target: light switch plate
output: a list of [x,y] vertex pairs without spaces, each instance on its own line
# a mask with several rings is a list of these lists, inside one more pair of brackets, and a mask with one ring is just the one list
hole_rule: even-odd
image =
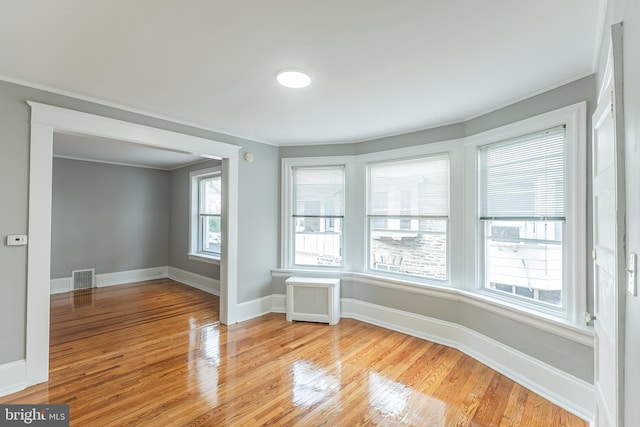
[[8,235],[6,238],[6,242],[7,246],[16,246],[27,245],[28,241],[27,235]]
[[636,283],[637,267],[637,253],[630,253],[629,258],[629,263],[627,273],[627,289],[630,294],[637,297],[637,287]]

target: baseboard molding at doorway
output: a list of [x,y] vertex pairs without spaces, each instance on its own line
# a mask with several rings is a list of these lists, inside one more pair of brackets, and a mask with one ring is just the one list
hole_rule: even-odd
[[211,294],[219,296],[220,294],[220,280],[215,279],[173,267],[168,267],[168,273],[167,277],[181,283],[195,288]]
[[0,397],[23,390],[27,387],[26,374],[26,360],[20,360],[11,362],[0,365]]

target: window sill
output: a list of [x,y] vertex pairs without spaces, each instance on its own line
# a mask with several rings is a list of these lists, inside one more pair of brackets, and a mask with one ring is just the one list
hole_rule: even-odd
[[318,277],[338,277],[342,279],[373,286],[388,288],[410,293],[425,295],[432,297],[461,302],[519,322],[590,347],[594,347],[594,339],[593,328],[570,320],[554,316],[493,297],[484,292],[464,290],[445,285],[439,285],[415,282],[368,273],[352,272],[343,270],[339,271],[300,269],[275,269],[271,271],[273,277],[288,277],[292,275],[306,275]]
[[188,253],[187,256],[190,260],[193,260],[202,262],[216,265],[220,265],[220,258],[218,257],[206,255],[198,253]]

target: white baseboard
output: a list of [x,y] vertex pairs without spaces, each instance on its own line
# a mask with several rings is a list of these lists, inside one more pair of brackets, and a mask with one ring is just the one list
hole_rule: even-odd
[[592,420],[595,413],[594,389],[592,385],[569,374],[472,330],[460,325],[352,299],[341,299],[342,317],[355,319],[452,347],[461,351],[565,409],[587,420]]
[[95,278],[97,287],[104,287],[149,280],[164,278],[168,277],[168,267],[165,266],[159,267],[126,271],[102,274],[96,274]]
[[174,267],[168,267],[168,273],[167,277],[178,282],[218,296],[220,295],[220,281],[216,279],[211,278],[187,271]]
[[[96,287],[104,287],[136,282],[141,281],[151,280],[168,277],[168,266],[156,267],[118,272],[97,274],[95,276]],[[50,279],[50,293],[53,294],[68,292],[72,290],[72,280],[70,276],[66,278]]]
[[26,372],[26,360],[20,360],[0,365],[0,396],[4,396],[24,389],[27,387]]
[[240,322],[261,316],[270,313],[286,313],[286,296],[284,295],[274,294],[272,295],[249,301],[237,304],[238,316],[238,322]]
[[236,316],[237,322],[241,322],[247,320],[267,314],[274,311],[273,295],[269,295],[261,298],[256,299],[246,302],[238,303],[236,307]]
[[272,307],[271,312],[278,313],[286,313],[286,295],[274,294],[271,296],[272,300]]
[[56,279],[50,279],[50,293],[55,294],[69,292],[71,289],[71,278],[60,278]]
[[[220,296],[220,281],[216,279],[211,278],[177,268],[168,266],[101,274],[95,274],[96,287],[104,287],[162,278],[168,278],[212,294]],[[50,279],[50,294],[62,293],[71,291],[71,277],[65,278]]]

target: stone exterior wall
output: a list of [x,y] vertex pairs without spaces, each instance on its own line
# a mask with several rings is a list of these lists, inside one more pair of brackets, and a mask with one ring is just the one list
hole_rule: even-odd
[[403,232],[389,233],[372,237],[373,268],[384,271],[390,271],[408,274],[440,280],[447,280],[447,242],[446,223],[443,229],[443,221],[420,221],[420,230]]

